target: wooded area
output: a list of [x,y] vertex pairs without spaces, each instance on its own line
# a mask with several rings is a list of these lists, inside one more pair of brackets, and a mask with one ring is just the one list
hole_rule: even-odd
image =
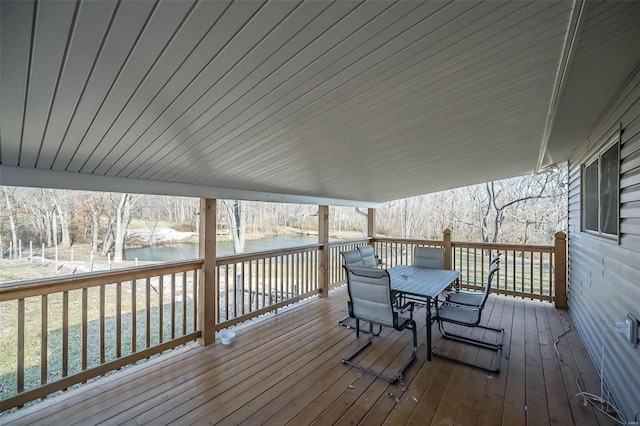
[[[555,232],[566,229],[567,173],[564,167],[553,172],[519,177],[383,203],[377,211],[377,234],[392,237],[426,239],[440,238],[443,229],[451,229],[457,240],[533,244],[549,244]],[[73,244],[90,244],[95,252],[112,253],[116,263],[122,260],[122,252],[127,243],[127,229],[151,228],[151,236],[156,228],[172,228],[179,231],[198,232],[198,200],[194,198],[78,191],[3,186],[0,207],[0,240],[4,258],[8,257],[9,250],[30,241],[37,245],[69,247]],[[232,235],[236,252],[244,252],[244,238],[256,238],[288,232],[313,233],[317,231],[317,206],[228,200],[219,200],[218,219],[218,235],[223,236]],[[331,237],[344,238],[366,232],[366,210],[343,207],[330,208]]]

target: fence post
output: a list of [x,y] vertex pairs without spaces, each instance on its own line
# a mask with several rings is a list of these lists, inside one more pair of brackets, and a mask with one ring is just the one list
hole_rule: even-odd
[[443,231],[444,249],[444,269],[448,270],[452,270],[452,256],[453,256],[451,240],[451,229],[447,229]]
[[320,205],[318,208],[318,243],[322,245],[319,253],[318,266],[318,291],[320,297],[327,297],[329,288],[329,269],[330,265],[329,256],[329,207],[325,205]]
[[567,309],[567,275],[566,271],[567,265],[566,258],[567,260],[566,251],[566,234],[562,232],[558,232],[555,234],[554,247],[555,269],[554,277],[555,285],[555,307],[561,309]]
[[215,341],[216,315],[218,302],[216,288],[216,232],[217,226],[216,221],[217,199],[201,198],[200,203],[199,242],[199,249],[200,257],[204,259],[203,267],[200,276],[200,282],[198,294],[199,300],[198,314],[199,316],[199,326],[201,330],[201,336],[198,341],[203,346],[211,344]]

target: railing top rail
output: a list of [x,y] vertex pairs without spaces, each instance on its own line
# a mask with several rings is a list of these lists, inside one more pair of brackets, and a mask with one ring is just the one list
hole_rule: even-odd
[[222,256],[217,257],[216,264],[219,265],[223,265],[266,258],[299,253],[318,250],[323,246],[320,244],[312,244],[308,245],[294,247],[264,251],[243,254],[238,254]]
[[152,276],[158,276],[202,268],[203,259],[195,259],[186,261],[170,262],[154,265],[123,268],[115,270],[90,272],[73,275],[58,276],[54,278],[46,278],[34,280],[27,280],[0,284],[0,301],[5,301],[40,295],[91,287],[106,284],[136,280]]
[[338,247],[345,246],[351,244],[364,242],[368,243],[372,241],[372,239],[368,237],[360,237],[362,238],[357,238],[345,240],[338,240],[330,241],[329,244],[330,247]]
[[493,243],[486,243],[466,242],[452,241],[452,247],[477,248],[485,249],[506,250],[526,251],[543,252],[554,252],[554,245],[535,245],[515,244]]
[[415,239],[395,238],[385,237],[383,238],[377,237],[373,239],[376,242],[398,242],[410,244],[425,245],[444,246],[445,242],[444,240],[431,240]]

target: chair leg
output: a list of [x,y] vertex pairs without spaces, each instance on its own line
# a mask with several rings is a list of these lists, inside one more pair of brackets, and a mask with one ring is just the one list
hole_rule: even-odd
[[386,381],[393,384],[401,378],[403,373],[410,364],[415,360],[417,352],[417,327],[415,321],[411,321],[411,324],[406,327],[411,329],[413,341],[412,353],[410,357],[394,375],[389,377],[378,373],[370,369],[360,366],[351,360],[371,343],[374,335],[373,332],[373,326],[370,322],[370,327],[369,336],[366,342],[347,357],[342,359],[342,363],[352,366],[362,371],[373,375]]
[[501,348],[503,339],[504,329],[500,328],[501,329],[478,325],[473,328],[478,328],[493,331],[498,333],[497,343],[491,343],[483,340],[477,339],[472,338],[448,332],[444,328],[441,321],[438,321],[438,324],[440,332],[443,337],[451,340],[455,340],[486,348],[495,350]]
[[432,354],[444,358],[466,365],[479,368],[487,371],[499,373],[500,371],[500,364],[504,331],[504,329],[500,329],[484,326],[475,326],[478,328],[498,332],[498,343],[493,344],[485,341],[455,334],[445,331],[441,321],[438,321],[439,330],[443,337],[447,339],[454,340],[489,349],[496,352],[491,365],[489,368],[476,364],[453,358],[437,352],[437,348],[432,348]]
[[[353,318],[351,317],[346,317],[338,322],[339,325],[349,329],[353,329],[357,328],[347,324],[345,323]],[[379,336],[381,332],[382,328],[382,326],[378,326],[378,331],[373,335],[375,336]],[[362,331],[367,332],[365,331],[358,327],[359,331]],[[357,337],[359,337],[359,333],[357,333]]]

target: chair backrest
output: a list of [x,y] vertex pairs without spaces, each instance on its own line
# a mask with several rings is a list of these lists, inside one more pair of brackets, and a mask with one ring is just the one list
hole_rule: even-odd
[[341,252],[344,262],[344,267],[363,267],[362,260],[359,250],[351,250],[349,251],[345,251]]
[[435,247],[425,247],[417,246],[414,250],[414,257],[413,266],[434,269],[444,269],[444,249]]
[[478,307],[482,310],[487,300],[490,293],[492,284],[493,278],[499,269],[499,260],[496,262],[492,262],[489,273],[487,282],[484,289],[482,300]]
[[397,313],[394,312],[392,305],[392,298],[390,286],[390,277],[387,271],[375,268],[355,267],[345,267],[347,277],[348,291],[351,302],[352,316],[357,319],[383,326],[394,327],[397,320]]
[[373,246],[368,245],[364,246],[357,248],[360,254],[362,261],[362,267],[377,267],[377,260],[375,256],[375,252]]

